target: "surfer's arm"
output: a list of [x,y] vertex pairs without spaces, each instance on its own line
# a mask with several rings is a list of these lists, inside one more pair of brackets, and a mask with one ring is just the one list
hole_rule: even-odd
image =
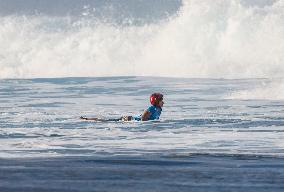
[[141,121],[147,121],[149,118],[151,114],[150,111],[146,110],[145,110],[141,117]]
[[92,120],[99,121],[103,119],[95,118],[89,118],[81,116],[80,119],[87,120]]

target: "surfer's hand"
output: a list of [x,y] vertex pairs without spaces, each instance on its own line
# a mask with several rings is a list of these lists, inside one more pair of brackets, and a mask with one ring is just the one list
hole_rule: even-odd
[[132,116],[124,116],[120,119],[123,121],[131,121],[132,120]]

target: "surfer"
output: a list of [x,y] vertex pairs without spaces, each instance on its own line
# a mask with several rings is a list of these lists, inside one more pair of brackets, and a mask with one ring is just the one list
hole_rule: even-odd
[[164,103],[163,98],[163,94],[159,93],[154,93],[150,96],[150,100],[151,106],[143,112],[143,114],[135,116],[123,116],[119,118],[115,119],[109,119],[93,118],[89,118],[81,116],[80,119],[86,120],[103,121],[130,121],[134,120],[139,121],[158,120],[161,114],[163,105]]

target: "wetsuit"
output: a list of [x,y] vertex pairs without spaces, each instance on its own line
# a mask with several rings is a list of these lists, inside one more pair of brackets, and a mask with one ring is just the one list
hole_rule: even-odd
[[[131,116],[125,116],[118,118],[110,119],[94,118],[87,118],[82,116],[80,117],[81,119],[90,120],[98,121],[102,122],[115,121],[129,121],[133,120],[140,121],[142,120],[142,113],[141,115]],[[158,106],[151,105],[147,110],[150,114],[149,118],[146,120],[158,120],[161,114],[162,110],[162,108]]]
[[[149,116],[148,120],[158,120],[161,114],[162,110],[162,108],[157,106],[151,105],[147,110],[149,113],[150,111],[150,118]],[[142,115],[136,115],[138,116],[133,116],[132,119],[137,121],[141,121],[142,117]]]

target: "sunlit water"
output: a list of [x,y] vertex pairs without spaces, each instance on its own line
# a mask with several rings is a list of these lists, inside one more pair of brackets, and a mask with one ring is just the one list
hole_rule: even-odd
[[[92,191],[96,190],[101,191],[209,191],[282,191],[284,186],[284,102],[281,90],[274,92],[281,85],[282,79],[246,79],[236,80],[214,79],[184,79],[148,77],[103,77],[99,78],[68,78],[9,80],[0,80],[0,168],[1,178],[0,187],[1,191]],[[165,103],[160,121],[136,122],[103,122],[83,121],[78,118],[82,115],[90,117],[115,118],[125,115],[137,115],[149,106],[149,94],[158,91],[164,94]],[[281,82],[275,88],[275,82]]]
[[[218,154],[241,155],[239,154],[257,155],[284,156],[284,100],[240,99],[237,93],[262,87],[264,83],[269,83],[268,79],[232,80],[156,78],[147,77],[107,77],[103,78],[66,78],[15,80],[0,80],[0,100],[1,104],[0,129],[1,158],[10,157],[68,156],[114,156],[119,155],[138,156],[150,154],[167,155]],[[163,92],[165,103],[160,121],[150,122],[103,122],[83,121],[78,118],[82,115],[90,117],[115,118],[125,115],[136,115],[142,113],[149,105],[149,95],[156,91]],[[256,99],[260,95],[255,95]]]

